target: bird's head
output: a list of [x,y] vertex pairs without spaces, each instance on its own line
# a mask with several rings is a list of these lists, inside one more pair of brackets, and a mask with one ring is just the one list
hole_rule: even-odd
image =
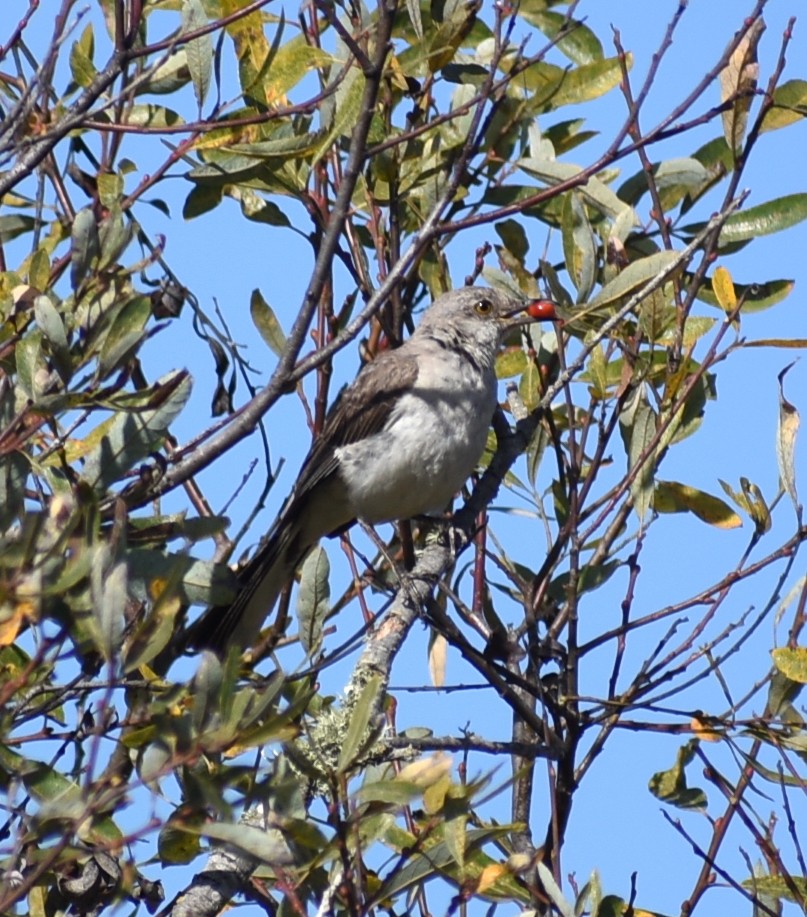
[[424,314],[418,329],[419,334],[443,339],[468,348],[482,349],[485,357],[494,358],[504,337],[512,328],[540,320],[559,320],[552,301],[539,299],[533,300],[525,299],[512,292],[490,288],[470,286],[453,290],[438,297]]

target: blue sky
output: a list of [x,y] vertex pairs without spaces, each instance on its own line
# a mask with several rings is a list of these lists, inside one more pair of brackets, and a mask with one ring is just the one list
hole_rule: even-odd
[[[574,871],[581,886],[591,869],[600,869],[605,890],[628,897],[630,873],[639,871],[639,904],[673,914],[690,884],[696,864],[685,845],[660,816],[658,802],[644,789],[652,772],[671,766],[681,738],[617,734],[579,792],[564,858],[564,871]],[[259,286],[287,328],[295,314],[312,264],[308,246],[290,233],[244,221],[236,204],[227,200],[214,216],[183,222],[181,204],[190,187],[179,171],[156,192],[171,204],[171,220],[141,205],[137,213],[152,233],[166,233],[166,257],[181,281],[194,290],[208,315],[218,302],[236,339],[247,345],[249,361],[269,375],[275,359],[258,338],[249,317],[250,291]],[[771,498],[778,488],[774,448],[777,414],[777,373],[799,353],[748,348],[718,369],[718,401],[708,405],[705,423],[696,436],[672,450],[661,475],[719,493],[718,477],[735,484],[745,474]],[[749,525],[730,533],[713,530],[691,518],[678,516],[663,519],[644,555],[636,608],[645,611],[690,594],[714,579],[716,570],[730,569],[749,540]],[[673,45],[660,68],[641,121],[646,131],[690,90],[720,54],[752,4],[732,1],[691,0]],[[742,333],[750,338],[805,337],[804,291],[807,287],[807,231],[801,225],[789,232],[762,238],[724,262],[736,280],[745,283],[780,278],[794,278],[796,289],[780,307],[744,318]],[[620,30],[623,45],[636,56],[632,76],[636,84],[646,71],[677,3],[660,0],[583,0],[576,9],[609,48],[611,22]],[[807,122],[762,137],[743,182],[751,205],[806,188]],[[453,733],[469,721],[475,731],[506,739],[511,725],[494,699],[478,693],[443,696],[401,694],[399,725],[424,723],[425,710],[436,733]],[[214,383],[210,358],[192,335],[186,311],[187,347],[178,348],[176,331],[157,339],[145,355],[147,372],[153,377],[175,366],[189,366],[197,382],[193,402],[175,431],[182,441],[210,423],[208,410]],[[270,523],[290,487],[309,440],[297,400],[290,395],[272,413],[268,427],[275,461],[282,457],[286,466],[246,544],[254,542]],[[601,135],[564,157],[583,166],[596,158],[624,118],[625,107],[616,91],[581,110]],[[227,503],[259,445],[255,436],[199,479],[215,510]],[[766,81],[775,63],[787,17],[800,9],[800,4],[775,0],[766,12],[768,26],[760,48],[761,80]],[[756,637],[756,650],[726,664],[727,679],[764,678],[774,636],[769,624]],[[393,683],[412,685],[427,680],[425,631],[419,631],[395,667]],[[594,634],[617,613],[624,579],[613,589],[597,593],[584,607],[589,618],[583,625]],[[537,567],[536,527],[533,519],[512,515],[501,531]],[[653,160],[684,156],[720,132],[716,122],[694,134],[672,139],[650,152]],[[796,26],[784,78],[807,78],[807,15]],[[467,273],[479,237],[497,240],[491,227],[448,250],[455,281]],[[766,600],[771,578],[736,593],[726,621]],[[715,683],[692,690],[689,705],[718,713],[726,706]],[[789,375],[786,382],[789,399],[804,408],[806,370],[802,360]],[[584,675],[584,690],[601,694],[603,673],[609,670],[612,647]],[[238,526],[262,487],[253,478],[229,512]],[[777,510],[773,538],[793,530],[793,509],[784,502]],[[349,348],[339,357],[336,373],[349,380],[359,366],[355,350]],[[133,157],[143,172],[159,161],[165,150],[144,148]],[[452,655],[448,681],[478,680]],[[541,779],[537,781],[535,827],[541,833],[546,816]],[[682,815],[686,827],[706,838],[709,830],[702,815]],[[329,687],[337,692],[350,670],[347,662],[328,674]],[[718,892],[699,913],[720,913]],[[636,158],[621,165],[623,178],[639,168]],[[167,510],[185,505],[180,493],[165,501]],[[637,663],[648,645],[639,643],[627,661]],[[719,102],[715,91],[696,111]],[[501,505],[524,507],[504,493]],[[758,696],[749,707],[760,712],[765,696]],[[539,249],[545,242],[543,229],[531,243]],[[625,457],[614,453],[615,466],[620,470]],[[11,0],[12,10],[25,8],[21,0]],[[477,757],[475,767],[483,770],[489,763]],[[647,220],[647,199],[639,216]],[[797,466],[804,472],[803,448]]]

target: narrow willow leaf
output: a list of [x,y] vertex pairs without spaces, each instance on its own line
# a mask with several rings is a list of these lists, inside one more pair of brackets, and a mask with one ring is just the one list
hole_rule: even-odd
[[302,564],[300,585],[297,595],[297,615],[299,626],[299,635],[301,644],[309,658],[317,653],[321,645],[324,621],[330,609],[330,587],[329,583],[330,567],[327,551],[317,545]]
[[99,254],[98,228],[94,214],[90,208],[85,208],[77,212],[72,224],[71,237],[71,284],[73,291],[77,289],[89,271],[93,261]]
[[127,565],[120,561],[103,574],[101,593],[93,602],[93,610],[95,614],[100,638],[100,649],[108,663],[118,655],[124,628],[124,614],[127,598]]
[[563,211],[562,226],[562,241],[566,268],[577,290],[577,303],[583,303],[588,299],[596,277],[597,259],[597,246],[593,230],[588,219],[585,207],[578,192],[572,191],[567,193]]
[[[770,234],[790,228],[807,218],[807,193],[802,192],[783,196],[732,215],[726,221],[721,230],[719,241],[721,247],[747,241],[762,235]],[[682,227],[682,232],[693,236],[702,230],[705,224],[699,223]]]
[[750,24],[731,55],[727,65],[719,74],[721,93],[721,102],[730,103],[728,108],[722,112],[722,118],[725,138],[729,147],[739,154],[742,147],[750,108],[759,75],[757,52],[758,43],[766,26],[763,18],[759,17]]
[[68,342],[64,322],[48,296],[39,294],[34,301],[34,314],[37,325],[42,332],[44,336],[55,349],[62,352],[66,352],[68,348]]
[[[769,308],[785,299],[792,291],[796,282],[787,278],[759,283],[743,284],[734,283],[735,294],[742,303],[741,314],[751,313]],[[699,288],[697,295],[699,299],[712,306],[719,305],[716,295],[711,286],[711,279],[707,278],[706,282]]]
[[295,856],[283,833],[278,828],[270,828],[266,830],[244,823],[234,824],[221,822],[213,823],[209,822],[198,830],[201,835],[237,848],[256,858],[260,862],[268,866],[292,866],[295,862]]
[[[192,83],[198,107],[202,108],[210,86],[212,72],[213,46],[210,34],[203,34],[193,39],[185,44],[185,50]],[[208,21],[202,0],[183,0],[182,9],[182,33],[188,33],[196,31],[206,25]]]
[[134,412],[119,412],[100,426],[86,438],[91,441],[81,478],[91,486],[101,491],[122,478],[128,470],[162,445],[165,434],[186,403],[191,391],[191,378],[186,371],[178,371],[158,380],[153,389],[150,408]]
[[698,489],[678,482],[656,481],[653,509],[661,513],[670,513],[689,512],[708,524],[724,529],[733,529],[742,525],[741,518],[722,500]]
[[310,70],[339,63],[332,55],[317,47],[313,47],[303,38],[299,36],[290,40],[278,50],[264,84],[263,90],[268,104],[276,104],[283,101],[287,93],[302,80]]
[[568,15],[543,9],[537,10],[530,4],[523,3],[516,6],[516,13],[543,32],[548,38],[556,40],[556,47],[575,64],[589,64],[603,59],[603,48],[597,36],[580,20],[570,19]]
[[424,36],[423,27],[419,0],[406,0],[406,6],[408,15],[417,39],[422,42]]
[[643,286],[670,268],[680,256],[677,252],[665,250],[630,263],[620,274],[604,286],[596,296],[589,302],[589,308],[597,308],[615,301]]
[[314,153],[312,166],[321,159],[339,137],[349,134],[355,125],[359,114],[364,93],[365,79],[363,72],[357,67],[352,67],[340,86],[335,97],[335,110],[332,124],[326,135],[319,144]]
[[369,678],[352,707],[348,728],[339,756],[337,767],[338,773],[343,773],[351,767],[362,749],[366,746],[374,732],[371,725],[371,721],[374,715],[380,708],[378,698],[383,688],[381,676],[376,674]]
[[562,917],[575,917],[575,913],[574,906],[565,899],[551,872],[544,863],[538,860],[536,866],[542,886]]
[[[617,218],[626,209],[626,205],[607,184],[592,176],[576,190],[594,207],[606,217]],[[551,160],[525,159],[518,160],[517,165],[526,172],[542,180],[550,186],[571,180],[580,174],[581,168],[573,164]],[[639,219],[634,215],[634,226]]]
[[94,44],[93,26],[89,23],[85,28],[79,40],[72,45],[70,53],[69,61],[72,78],[79,87],[86,88],[91,84],[97,73],[93,62]]
[[656,434],[656,416],[649,403],[643,386],[638,386],[626,404],[619,417],[620,430],[626,450],[628,462],[628,470],[632,471],[641,460],[641,467],[635,475],[630,486],[634,504],[634,509],[641,523],[653,504],[655,457],[647,454],[647,449]]
[[757,537],[770,530],[771,524],[770,510],[759,487],[744,477],[740,477],[740,483],[741,491],[736,491],[726,482],[721,479],[717,479],[724,491],[737,506],[748,514],[754,523]]
[[797,514],[801,514],[796,487],[795,454],[796,440],[800,423],[800,416],[796,407],[785,398],[784,391],[784,377],[795,364],[791,363],[778,374],[779,392],[779,412],[776,449],[779,472],[782,487],[791,499]]
[[254,289],[251,295],[250,304],[250,313],[254,324],[267,346],[279,357],[283,354],[286,344],[285,334],[273,310],[265,300],[259,289]]
[[428,664],[431,682],[434,687],[442,687],[445,683],[445,679],[448,647],[448,643],[445,637],[437,631],[431,630],[428,649]]

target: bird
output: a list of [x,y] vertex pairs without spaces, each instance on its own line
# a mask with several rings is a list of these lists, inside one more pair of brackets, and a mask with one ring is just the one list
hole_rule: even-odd
[[479,462],[498,401],[495,361],[505,335],[513,328],[542,318],[557,319],[552,302],[545,300],[528,301],[509,291],[468,285],[442,294],[428,307],[413,334],[400,347],[380,352],[338,396],[309,452],[290,495],[254,557],[237,574],[236,598],[230,605],[211,608],[190,628],[189,647],[223,653],[233,646],[243,651],[255,641],[266,616],[304,558],[322,537],[341,534],[358,520],[371,525],[443,512]]

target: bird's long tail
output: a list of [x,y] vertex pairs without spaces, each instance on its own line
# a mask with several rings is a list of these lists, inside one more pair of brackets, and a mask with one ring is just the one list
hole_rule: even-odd
[[186,644],[191,649],[209,649],[221,654],[233,645],[243,650],[254,642],[266,617],[283,589],[291,579],[297,567],[318,539],[304,534],[295,520],[300,520],[300,514],[284,512],[273,527],[256,554],[239,574],[236,597],[230,605],[212,607],[189,629]]

